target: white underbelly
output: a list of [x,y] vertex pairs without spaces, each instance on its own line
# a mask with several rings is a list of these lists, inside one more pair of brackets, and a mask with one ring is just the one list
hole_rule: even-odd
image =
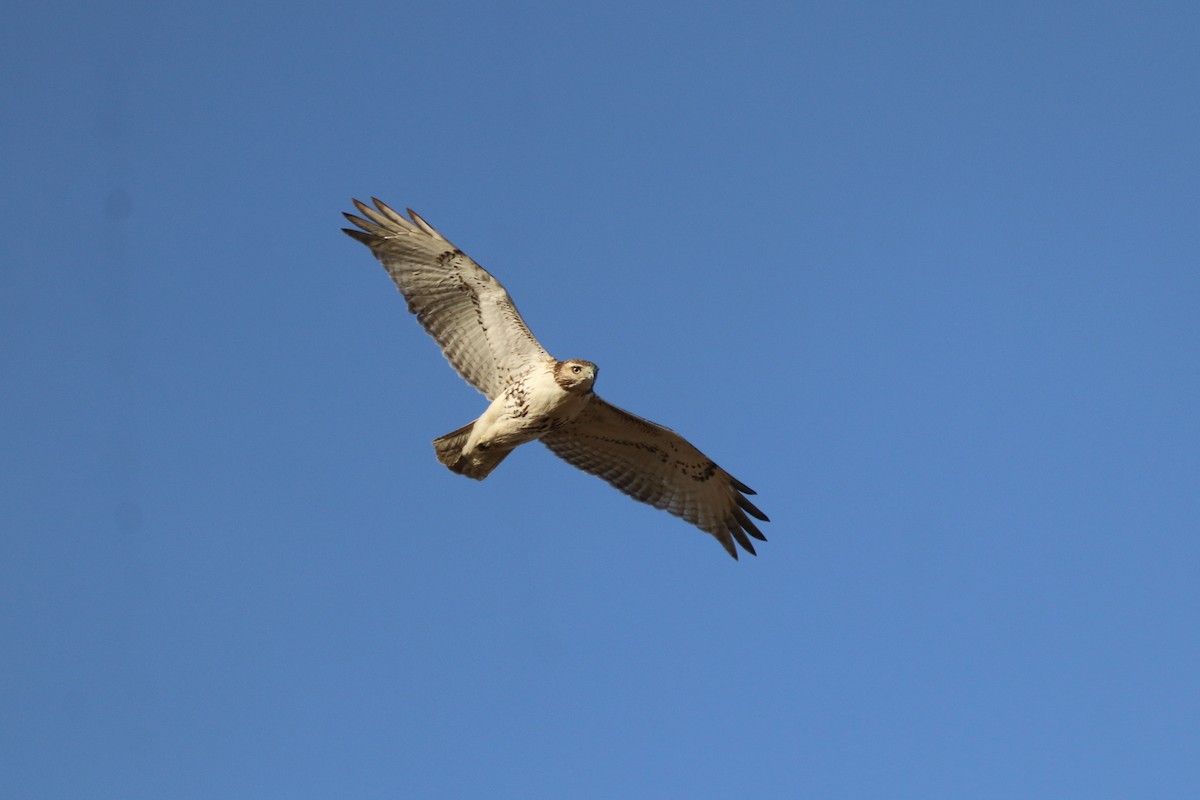
[[552,374],[531,376],[519,386],[507,390],[494,400],[475,424],[464,451],[469,452],[479,445],[511,448],[535,439],[577,417],[592,396],[566,392],[553,379]]

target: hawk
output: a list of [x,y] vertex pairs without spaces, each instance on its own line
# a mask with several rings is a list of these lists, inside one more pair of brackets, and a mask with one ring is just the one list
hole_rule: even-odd
[[373,197],[374,208],[354,199],[354,205],[363,216],[343,214],[357,229],[342,230],[368,247],[385,267],[417,319],[437,343],[460,376],[489,399],[490,405],[478,419],[433,441],[438,460],[454,472],[478,480],[486,478],[516,447],[537,439],[570,465],[599,477],[630,497],[676,515],[715,537],[733,558],[739,557],[735,543],[755,555],[750,537],[766,541],[750,517],[769,520],[746,496],[756,494],[673,431],[606,403],[592,391],[599,369],[593,362],[577,359],[558,361],[534,337],[501,283],[410,209],[407,218]]

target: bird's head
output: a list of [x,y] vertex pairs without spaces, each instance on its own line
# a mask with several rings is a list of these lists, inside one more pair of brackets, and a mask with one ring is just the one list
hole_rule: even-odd
[[579,393],[586,393],[591,391],[595,380],[598,374],[598,368],[594,363],[579,359],[572,359],[558,362],[555,369],[555,381],[568,392]]

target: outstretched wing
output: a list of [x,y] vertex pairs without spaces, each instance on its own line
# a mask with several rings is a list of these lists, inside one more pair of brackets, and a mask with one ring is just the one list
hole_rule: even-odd
[[594,397],[584,411],[571,422],[540,439],[550,450],[573,466],[599,477],[629,496],[680,517],[715,537],[734,558],[738,557],[735,541],[753,555],[756,551],[747,535],[766,541],[749,516],[768,522],[770,520],[744,496],[755,493],[723,470],[687,441],[671,430],[633,415]]
[[354,204],[366,218],[346,213],[346,218],[362,230],[342,229],[349,235],[368,246],[385,267],[418,320],[439,345],[443,353],[462,378],[492,400],[499,395],[511,376],[533,362],[551,358],[529,330],[501,283],[450,242],[412,210],[408,210],[410,221],[374,197],[375,209],[355,199]]

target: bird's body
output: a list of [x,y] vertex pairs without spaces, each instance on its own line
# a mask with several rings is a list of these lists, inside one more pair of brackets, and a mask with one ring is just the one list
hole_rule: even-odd
[[768,520],[744,495],[755,493],[735,479],[675,432],[612,406],[594,394],[597,365],[580,359],[560,361],[549,355],[529,330],[501,283],[409,209],[408,219],[376,199],[373,207],[354,201],[363,216],[344,215],[361,230],[342,229],[369,247],[385,266],[414,314],[436,341],[459,374],[491,401],[479,419],[433,441],[438,460],[454,472],[482,480],[516,447],[536,439],[569,463],[604,480],[631,497],[681,517],[714,536],[737,559],[736,543],[751,554],[755,552],[748,536],[765,540],[749,517]]
[[529,365],[527,371],[518,373],[476,421],[434,441],[440,460],[454,471],[476,479],[483,479],[516,447],[539,438],[573,421],[594,397],[592,387],[597,371],[595,365],[581,360],[560,362],[548,359]]

